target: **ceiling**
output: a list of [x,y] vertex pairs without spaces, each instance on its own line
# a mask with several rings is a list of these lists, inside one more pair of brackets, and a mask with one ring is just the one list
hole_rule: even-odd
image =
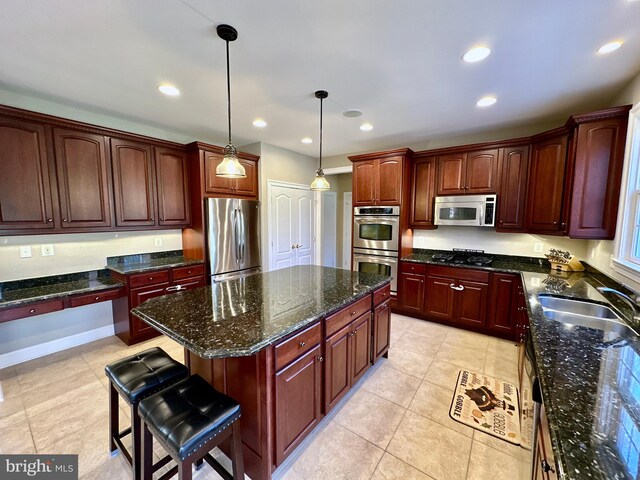
[[[233,135],[236,146],[261,141],[317,157],[319,102],[312,93],[318,89],[328,90],[324,121],[324,154],[331,155],[415,144],[431,138],[552,120],[604,104],[640,70],[640,1],[616,0],[509,1],[499,0],[367,0],[279,1],[238,0],[3,0],[0,24],[0,84],[6,88],[165,129],[196,139],[224,144],[226,135],[225,43],[216,36],[214,24],[228,23],[238,28],[239,39],[231,44]],[[460,59],[467,49],[480,43],[489,46],[493,53],[483,62],[468,64]],[[604,56],[594,53],[603,44],[620,37],[625,43],[618,51]],[[180,97],[165,97],[155,88],[165,81],[181,89]],[[498,96],[496,105],[482,109],[474,104],[487,93]],[[342,111],[355,108],[365,112],[361,118],[344,118]],[[269,123],[265,129],[256,129],[251,122],[259,116]],[[373,124],[373,131],[361,132],[359,127],[365,120]],[[299,141],[307,135],[315,142],[306,146]]]

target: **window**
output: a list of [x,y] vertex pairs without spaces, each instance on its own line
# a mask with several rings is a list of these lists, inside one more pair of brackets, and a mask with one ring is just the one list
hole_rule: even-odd
[[618,220],[618,234],[616,238],[615,253],[613,261],[613,266],[616,271],[631,278],[637,282],[640,277],[640,102],[630,111],[630,116],[621,193],[621,202]]

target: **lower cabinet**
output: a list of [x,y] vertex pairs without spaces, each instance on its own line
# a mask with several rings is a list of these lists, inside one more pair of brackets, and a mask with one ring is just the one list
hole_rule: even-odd
[[539,422],[537,426],[537,438],[533,456],[534,458],[533,473],[532,480],[557,480],[558,478],[548,424],[547,418],[543,404],[541,407]]
[[489,329],[497,333],[501,333],[511,338],[516,338],[518,321],[521,314],[522,303],[520,298],[523,298],[521,285],[521,281],[518,275],[498,273],[493,273],[491,282],[490,311],[488,325]]
[[388,300],[374,307],[373,320],[372,358],[374,363],[387,352],[390,346],[390,326],[391,312],[389,299]]

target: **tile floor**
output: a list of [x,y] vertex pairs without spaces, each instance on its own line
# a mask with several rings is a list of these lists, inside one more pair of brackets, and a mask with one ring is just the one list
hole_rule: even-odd
[[[326,417],[318,428],[288,460],[277,473],[277,478],[289,480],[333,479],[398,479],[445,480],[472,479],[523,480],[528,478],[530,452],[451,420],[448,411],[458,370],[466,367],[517,383],[516,348],[512,343],[398,315],[393,315],[390,356],[375,365],[342,402]],[[0,370],[0,384],[5,398],[0,403],[0,453],[79,453],[80,479],[128,479],[132,476],[121,455],[108,455],[108,421],[107,382],[104,373],[104,364],[158,344],[177,360],[183,360],[182,347],[164,336],[129,348],[115,337],[111,337],[12,367]],[[216,479],[221,478],[206,464],[193,478]],[[123,407],[121,417],[124,425],[130,416]],[[164,455],[159,446],[155,456]]]

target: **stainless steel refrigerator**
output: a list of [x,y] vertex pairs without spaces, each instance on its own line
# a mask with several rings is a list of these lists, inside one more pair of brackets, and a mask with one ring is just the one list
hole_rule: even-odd
[[220,281],[259,272],[261,263],[260,252],[259,201],[225,198],[206,198],[205,204],[207,223],[207,240],[210,271],[213,282]]

